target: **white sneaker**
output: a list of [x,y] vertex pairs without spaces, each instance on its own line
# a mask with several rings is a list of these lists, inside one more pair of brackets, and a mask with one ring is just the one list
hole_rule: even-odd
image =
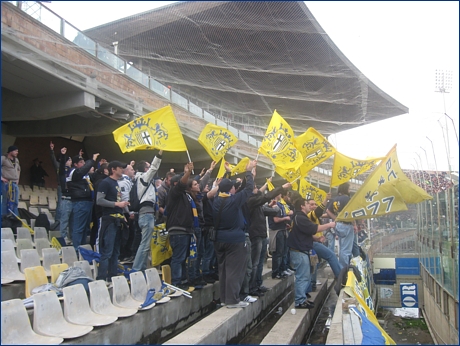
[[323,283],[319,281],[318,282],[317,280],[316,285],[321,285]]
[[252,303],[257,301],[257,298],[253,297],[249,295],[243,300],[245,302]]
[[73,244],[72,240],[67,237],[65,237],[66,246],[67,245],[73,245]]
[[287,270],[285,270],[282,274],[289,276],[290,276],[293,274]]
[[250,303],[241,301],[239,303],[235,304],[233,304],[227,305],[227,308],[244,308],[250,305],[248,304]]
[[296,273],[295,272],[294,270],[288,269],[286,271],[292,274]]

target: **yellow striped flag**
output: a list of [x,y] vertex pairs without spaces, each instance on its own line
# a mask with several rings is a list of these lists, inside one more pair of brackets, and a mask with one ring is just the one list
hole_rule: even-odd
[[123,153],[139,150],[143,150],[158,149],[166,151],[188,151],[185,142],[171,106],[169,105],[138,118],[128,123],[113,131],[114,140],[119,146]]
[[432,199],[430,195],[411,181],[403,172],[398,161],[395,145],[374,171],[370,174],[361,187],[353,196],[336,218],[337,221],[351,222],[353,220],[373,218],[395,212],[407,210],[406,203],[413,204]]
[[231,131],[220,126],[214,124],[208,123],[202,131],[198,139],[198,141],[204,148],[214,161],[218,162],[222,158],[224,157],[227,152],[238,140],[238,139]]
[[294,133],[289,125],[275,110],[264,137],[261,145],[259,151],[273,162],[275,166],[285,169],[292,169],[297,170],[302,164],[302,158],[295,146],[293,142],[294,138]]
[[[228,164],[231,170],[231,176],[236,175],[240,173],[244,173],[246,170],[247,165],[250,161],[248,157],[244,157],[237,165]],[[226,172],[225,165],[225,160],[223,159],[222,158],[221,163],[219,170],[217,174],[217,178],[220,178],[224,176]]]
[[221,160],[221,164],[216,178],[220,178],[224,177],[224,176],[226,172],[225,165],[224,167],[225,161],[225,160],[223,157]]
[[307,173],[313,168],[326,160],[336,152],[336,149],[328,141],[328,140],[317,131],[314,128],[310,127],[305,133],[299,136],[294,139],[294,143],[300,154],[303,160],[303,164],[300,168],[302,176],[306,176]]
[[304,179],[300,179],[299,183],[300,185],[299,192],[302,197],[308,200],[309,199],[314,199],[317,204],[320,205],[324,200],[327,194],[326,192],[314,186],[309,183]]
[[274,188],[275,190],[275,188],[272,182],[271,182],[269,178],[266,179],[266,180],[268,191],[272,191]]
[[334,161],[332,169],[332,174],[330,187],[334,187],[346,182],[367,171],[383,159],[384,158],[376,158],[363,160],[359,160],[348,157],[338,152],[336,152],[334,156]]

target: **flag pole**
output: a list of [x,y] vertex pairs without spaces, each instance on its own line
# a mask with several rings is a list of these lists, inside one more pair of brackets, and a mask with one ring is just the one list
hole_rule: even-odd
[[[186,151],[189,161],[190,162],[192,162],[190,157],[188,149]],[[194,170],[192,170],[192,174],[194,174]]]
[[12,214],[21,222],[24,227],[28,228],[28,229],[33,236],[34,234],[34,230],[29,226],[17,215],[9,208],[8,209],[10,213],[11,211],[11,215]]
[[289,183],[292,184],[301,178],[301,176],[298,177],[291,182]]

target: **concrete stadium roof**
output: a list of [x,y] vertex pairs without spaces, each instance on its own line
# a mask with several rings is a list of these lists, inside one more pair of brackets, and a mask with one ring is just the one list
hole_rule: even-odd
[[83,33],[111,50],[115,41],[119,56],[132,62],[134,66],[191,100],[204,109],[216,115],[229,124],[259,138],[263,136],[274,110],[286,119],[298,136],[311,126],[326,135],[407,113],[409,109],[385,93],[363,75],[335,45],[310,12],[304,2],[254,2],[250,1],[204,2],[180,2],[125,18],[87,30]]

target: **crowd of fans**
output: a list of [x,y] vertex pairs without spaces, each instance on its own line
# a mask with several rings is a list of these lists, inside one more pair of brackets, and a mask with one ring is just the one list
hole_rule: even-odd
[[411,180],[413,182],[420,187],[430,194],[435,194],[446,190],[452,187],[453,185],[452,181],[449,176],[447,172],[418,171],[410,170],[404,170],[404,172]]
[[[118,275],[118,263],[132,263],[132,270],[143,271],[147,266],[154,226],[164,222],[173,256],[166,261],[171,267],[172,285],[184,290],[197,289],[220,280],[220,303],[230,308],[245,307],[254,302],[268,290],[263,284],[262,271],[269,250],[273,262],[272,279],[281,280],[291,275],[296,276],[296,308],[313,308],[313,303],[307,300],[310,292],[316,290],[316,268],[320,259],[328,262],[335,276],[339,276],[341,269],[348,264],[351,257],[359,255],[356,224],[351,227],[351,235],[347,234],[347,245],[341,243],[340,263],[334,251],[335,238],[342,242],[344,238],[332,220],[340,210],[334,209],[344,199],[339,195],[328,204],[330,193],[320,206],[313,199],[305,200],[286,183],[267,192],[268,182],[261,186],[255,184],[257,161],[249,161],[243,178],[231,177],[231,166],[225,162],[225,178],[210,179],[217,162],[195,175],[193,162],[184,163],[184,171],[178,174],[171,168],[162,179],[157,175],[163,160],[161,150],[149,161],[124,163],[117,161],[98,160],[99,154],[95,153],[86,161],[81,150],[77,155],[70,155],[65,147],[59,149],[57,158],[51,141],[50,153],[58,178],[58,202],[54,226],[60,230],[62,238],[77,250],[88,241],[101,256],[97,278],[110,284],[112,277]],[[2,165],[8,165],[11,181],[2,177],[2,184],[17,184],[20,172],[18,157],[18,148],[10,146],[7,157],[2,157]],[[348,223],[340,223],[348,228]]]

